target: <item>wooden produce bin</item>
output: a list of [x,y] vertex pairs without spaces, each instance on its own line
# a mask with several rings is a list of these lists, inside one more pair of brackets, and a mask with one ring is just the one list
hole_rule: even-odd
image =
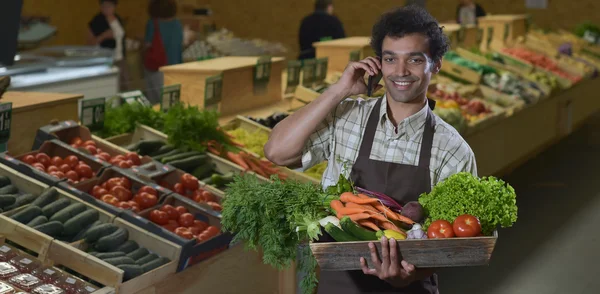
[[28,92],[14,92],[8,91],[2,97],[2,102],[12,102],[12,117],[11,136],[8,145],[8,150],[13,154],[20,154],[31,150],[37,129],[47,124],[53,120],[78,120],[78,102],[83,96],[79,94],[75,94]]
[[493,32],[491,38],[491,44],[509,45],[515,43],[519,37],[525,37],[528,30],[528,15],[486,15],[488,16],[478,17],[478,26],[483,29],[482,40],[488,40],[490,31],[489,28],[493,28]]
[[371,56],[376,56],[370,46],[370,37],[349,37],[335,40],[317,42],[312,44],[316,49],[316,58],[328,58],[328,73],[337,72],[343,72],[346,67],[351,60],[352,53],[358,53],[358,60]]
[[223,57],[208,60],[192,62],[163,67],[159,70],[164,74],[164,85],[181,84],[181,102],[196,105],[200,108],[204,108],[205,80],[209,77],[222,75],[222,98],[219,104],[219,111],[221,115],[228,115],[235,114],[269,104],[278,102],[282,100],[282,89],[281,72],[286,68],[284,58],[278,57],[271,58],[270,78],[265,92],[260,94],[254,94],[253,73],[259,57]]

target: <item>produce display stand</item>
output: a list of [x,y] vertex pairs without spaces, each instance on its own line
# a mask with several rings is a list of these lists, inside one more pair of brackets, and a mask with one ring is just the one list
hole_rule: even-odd
[[370,37],[348,37],[346,38],[338,39],[313,43],[313,45],[316,49],[316,59],[324,58],[328,58],[328,74],[334,72],[343,72],[349,62],[353,59],[356,61],[363,59],[369,56],[375,56],[370,46]]
[[205,107],[205,82],[207,78],[222,75],[221,100],[219,104],[219,112],[223,115],[237,114],[237,113],[281,101],[282,97],[282,83],[280,73],[287,67],[284,63],[284,58],[278,57],[271,58],[271,65],[270,72],[277,73],[270,75],[265,91],[255,92],[254,72],[260,57],[222,57],[203,61],[190,62],[171,66],[161,67],[160,71],[164,73],[164,81],[166,85],[175,84],[181,84],[181,101],[201,108]]
[[38,129],[53,120],[78,120],[77,114],[78,108],[78,100],[84,97],[80,94],[28,92],[16,92],[8,91],[2,97],[2,102],[12,102],[11,138],[8,143],[8,150],[13,154],[20,154],[31,150],[35,134]]
[[491,44],[501,44],[499,45],[513,44],[520,37],[524,37],[527,33],[529,26],[528,15],[485,15],[487,16],[478,17],[478,26],[483,29],[483,32],[481,40],[486,40],[491,39]]

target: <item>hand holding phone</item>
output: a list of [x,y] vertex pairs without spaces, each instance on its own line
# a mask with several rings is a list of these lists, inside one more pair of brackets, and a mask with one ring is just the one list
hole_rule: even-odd
[[[367,96],[371,97],[375,88],[379,83],[382,78],[382,72],[380,69],[377,74],[373,76],[371,75],[369,76],[367,84]],[[379,61],[381,61],[381,57],[378,56],[377,59],[379,59]]]

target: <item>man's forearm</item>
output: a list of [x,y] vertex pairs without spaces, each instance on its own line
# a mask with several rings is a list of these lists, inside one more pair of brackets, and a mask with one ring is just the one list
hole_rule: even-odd
[[301,156],[302,149],[312,133],[314,133],[319,125],[335,108],[347,95],[344,90],[334,84],[315,100],[291,115],[276,125],[272,131],[269,140],[265,146],[265,155],[271,161],[279,165],[285,166],[289,166],[297,163]]

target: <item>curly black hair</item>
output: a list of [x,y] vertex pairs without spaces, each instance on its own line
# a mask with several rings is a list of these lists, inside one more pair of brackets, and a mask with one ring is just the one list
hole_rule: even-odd
[[429,38],[430,53],[435,63],[439,61],[450,48],[449,39],[443,32],[436,19],[423,8],[415,5],[410,5],[387,12],[383,14],[373,27],[372,31],[371,46],[377,55],[381,57],[382,51],[382,44],[386,36],[399,38],[409,34],[418,33],[425,35]]

